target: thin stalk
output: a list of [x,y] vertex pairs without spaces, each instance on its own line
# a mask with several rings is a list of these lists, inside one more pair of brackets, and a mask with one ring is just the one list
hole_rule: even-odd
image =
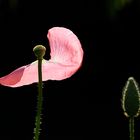
[[129,128],[130,140],[134,140],[134,117],[130,117],[129,120]]
[[42,108],[43,100],[42,84],[42,63],[43,57],[45,54],[46,49],[45,47],[41,45],[38,45],[34,47],[33,50],[38,60],[38,92],[37,107],[37,111],[35,123],[34,136],[34,140],[39,140],[40,131],[41,119]]
[[37,110],[36,121],[35,125],[36,125],[35,131],[34,134],[35,132],[34,140],[39,140],[40,131],[41,117],[42,109],[43,99],[42,84],[42,59],[38,59],[38,81],[39,79],[38,84],[38,95],[37,99],[38,97],[37,102]]

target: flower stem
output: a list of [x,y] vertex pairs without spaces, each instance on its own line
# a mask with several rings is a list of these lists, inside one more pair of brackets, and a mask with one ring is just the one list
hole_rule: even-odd
[[37,107],[37,111],[35,123],[34,136],[34,140],[39,140],[40,131],[41,117],[42,109],[43,99],[42,84],[42,63],[43,57],[45,54],[46,49],[45,47],[41,45],[38,45],[34,47],[33,50],[38,60],[38,92]]
[[42,106],[43,102],[43,98],[42,85],[42,59],[38,59],[38,81],[39,79],[38,84],[38,93],[37,108],[36,122],[35,124],[36,126],[35,131],[34,134],[35,132],[34,140],[39,140],[40,129],[41,119]]
[[130,136],[130,140],[134,140],[134,117],[130,117],[129,120],[129,130]]

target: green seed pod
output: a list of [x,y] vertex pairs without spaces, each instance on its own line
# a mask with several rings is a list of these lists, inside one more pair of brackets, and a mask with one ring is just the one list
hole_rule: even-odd
[[35,54],[38,59],[43,59],[44,55],[45,55],[46,49],[43,45],[38,45],[34,47],[33,50]]
[[140,94],[138,84],[133,77],[130,77],[126,83],[126,84],[123,90],[122,103],[122,107],[124,111],[124,114],[128,117],[137,117],[140,113]]

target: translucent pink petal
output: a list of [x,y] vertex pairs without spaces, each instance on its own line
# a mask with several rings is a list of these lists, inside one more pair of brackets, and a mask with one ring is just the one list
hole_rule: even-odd
[[34,62],[26,66],[23,66],[17,69],[9,74],[5,76],[0,78],[0,84],[4,85],[5,86],[13,87],[17,87],[25,85],[32,84],[33,82],[37,82],[37,78],[38,74],[37,75],[37,70],[38,64],[37,66],[37,62],[38,61]]
[[77,37],[73,32],[68,29],[61,27],[53,27],[55,28],[51,28],[48,32],[48,34],[47,36],[49,40],[51,49],[51,60],[55,62],[58,62],[63,64],[70,65],[77,64],[78,67],[80,63],[81,65],[83,55],[83,51],[80,42]]
[[[71,77],[80,67],[82,63],[83,57],[83,51],[79,40],[75,34],[71,31],[70,30],[63,27],[54,27],[50,29],[49,30],[47,36],[50,44],[51,56],[50,60],[43,60],[42,65],[42,77],[43,81],[52,80],[62,80]],[[34,62],[30,64],[19,68],[7,75],[0,78],[0,84],[5,86],[14,87],[19,87],[24,85],[28,85],[33,83],[38,82],[38,64],[36,60],[35,62]]]

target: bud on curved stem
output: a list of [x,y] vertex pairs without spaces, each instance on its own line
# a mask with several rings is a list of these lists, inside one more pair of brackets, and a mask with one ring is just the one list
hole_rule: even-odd
[[130,140],[134,140],[134,117],[137,117],[140,113],[140,93],[139,88],[137,83],[133,77],[130,77],[126,83],[126,84],[123,90],[122,103],[122,107],[124,111],[125,116],[128,117],[129,121],[129,128],[130,136]]

